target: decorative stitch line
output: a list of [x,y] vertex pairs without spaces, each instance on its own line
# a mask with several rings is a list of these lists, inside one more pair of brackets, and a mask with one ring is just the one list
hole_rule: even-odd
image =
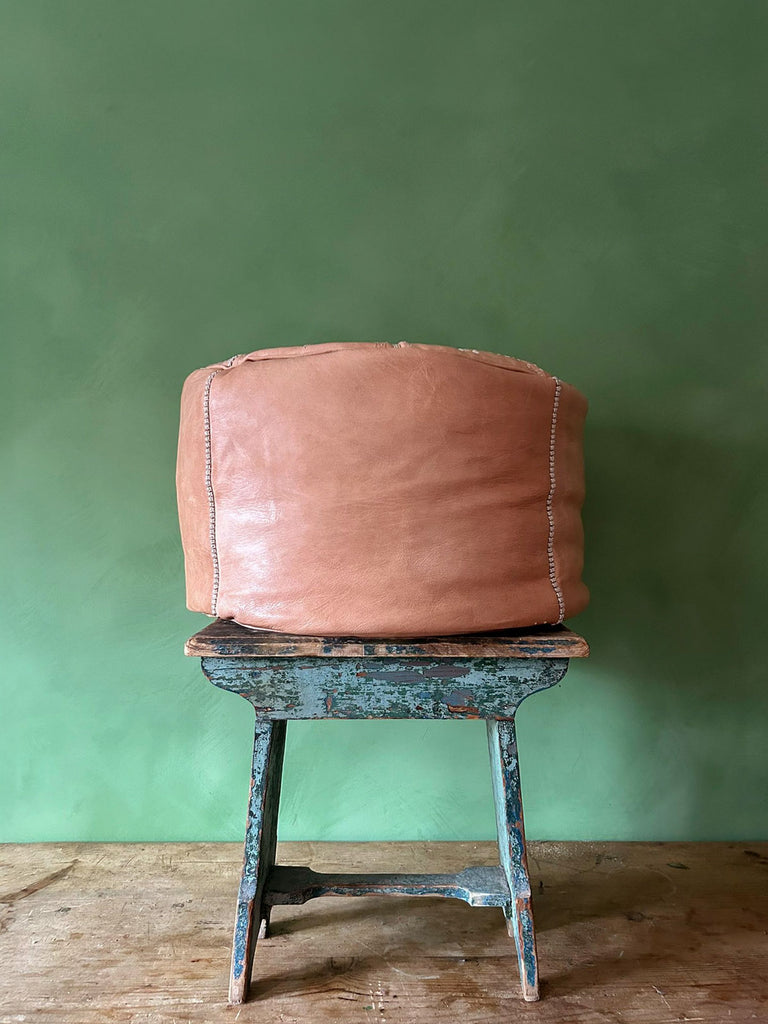
[[221,367],[211,372],[207,378],[204,390],[204,428],[205,450],[205,483],[209,508],[209,533],[213,572],[211,600],[211,614],[216,616],[219,588],[220,572],[217,547],[215,498],[212,481],[211,433],[210,416],[210,396],[213,380],[222,369],[229,368],[237,357],[231,358]]
[[553,504],[556,487],[555,462],[555,452],[557,419],[562,383],[558,378],[553,378],[555,382],[555,388],[551,423],[549,457],[549,469],[550,485],[546,503],[546,510],[549,526],[547,549],[549,570],[549,578],[557,600],[559,615],[557,623],[562,623],[565,614],[564,599],[558,582],[555,564],[554,545],[555,523],[553,509]]

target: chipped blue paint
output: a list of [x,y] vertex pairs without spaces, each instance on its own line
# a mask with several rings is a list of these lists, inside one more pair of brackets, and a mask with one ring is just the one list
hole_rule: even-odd
[[263,895],[269,873],[274,865],[277,828],[277,814],[285,737],[285,722],[273,722],[257,719],[255,726],[250,790],[249,794],[243,864],[238,894],[232,953],[229,999],[232,1004],[244,1001],[249,983],[257,933],[261,920],[269,918],[262,907]]
[[227,658],[202,658],[203,671],[209,680],[220,688],[239,693],[253,704],[260,717],[274,719],[375,718],[511,718],[522,700],[534,692],[556,685],[565,674],[568,659],[519,659],[497,658],[475,659],[414,659],[296,658]]
[[318,873],[306,867],[277,866],[270,875],[265,901],[271,905],[291,905],[302,904],[312,899],[325,896],[384,895],[440,896],[462,900],[472,906],[491,906],[504,908],[509,903],[509,889],[502,867],[469,867],[456,874],[338,874]]
[[[477,906],[502,906],[510,935],[514,937],[524,999],[538,999],[537,961],[525,841],[514,715],[521,702],[531,694],[558,684],[569,666],[566,658],[328,657],[248,657],[229,654],[202,658],[203,673],[218,687],[241,695],[252,703],[257,715],[243,867],[237,906],[230,985],[230,1003],[245,1001],[259,927],[266,928],[272,905],[303,902],[318,896],[386,894],[450,896]],[[275,866],[276,826],[286,720],[331,718],[415,718],[419,719],[486,718],[501,864],[494,868],[469,868],[455,875],[321,875],[306,868]]]
[[508,930],[515,940],[523,994],[527,1000],[538,999],[538,974],[534,927],[531,909],[531,890],[527,862],[517,744],[514,720],[487,721],[487,728],[500,860],[509,884],[511,899],[504,909]]

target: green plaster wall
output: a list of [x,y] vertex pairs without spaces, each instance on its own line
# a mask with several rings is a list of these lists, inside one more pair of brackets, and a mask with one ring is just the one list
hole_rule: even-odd
[[[595,651],[556,691],[530,699],[519,715],[528,833],[536,838],[768,838],[764,624],[768,423],[764,100],[767,6],[752,2],[527,2],[352,2],[7,0],[0,11],[2,214],[3,559],[0,839],[239,839],[244,821],[251,727],[249,706],[208,686],[181,643],[207,620],[185,611],[173,485],[178,400],[182,379],[192,368],[251,348],[341,339],[407,340],[504,351],[537,362],[589,395],[587,538],[592,607],[576,623]],[[290,727],[281,833],[284,838],[463,838],[491,836],[494,827],[481,723],[304,723]]]

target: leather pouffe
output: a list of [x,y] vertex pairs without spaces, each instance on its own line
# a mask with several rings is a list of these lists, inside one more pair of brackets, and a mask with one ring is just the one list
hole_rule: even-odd
[[585,608],[589,594],[582,581],[583,535],[580,512],[584,494],[582,436],[587,401],[576,389],[527,362],[473,350],[401,343],[334,343],[257,351],[192,372],[183,388],[177,474],[177,489],[189,608],[254,627],[307,635],[401,637],[464,633],[559,622]]

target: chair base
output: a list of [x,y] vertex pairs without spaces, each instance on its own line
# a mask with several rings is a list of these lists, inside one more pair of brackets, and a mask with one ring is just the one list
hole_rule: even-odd
[[[508,933],[515,943],[523,999],[533,1002],[539,998],[538,966],[526,852],[514,714],[524,698],[561,681],[572,657],[586,656],[589,650],[582,639],[566,629],[465,638],[439,638],[412,642],[370,641],[361,652],[359,640],[267,636],[230,624],[214,623],[187,642],[187,654],[202,655],[202,670],[212,683],[246,698],[255,707],[256,719],[243,865],[237,903],[229,993],[229,1004],[237,1005],[247,1000],[257,940],[267,936],[272,906],[302,904],[316,897],[366,895],[443,896],[462,900],[472,906],[498,906],[503,910]],[[500,861],[495,867],[469,867],[456,874],[320,874],[307,867],[275,865],[277,821],[287,720],[324,719],[486,719]]]
[[524,832],[514,720],[487,721],[501,864],[494,867],[469,867],[456,874],[338,874],[314,872],[310,867],[276,865],[276,825],[286,727],[286,722],[257,719],[255,734],[244,859],[237,906],[228,1002],[235,1006],[247,1000],[257,940],[268,935],[271,907],[279,905],[298,905],[322,896],[363,896],[367,895],[440,896],[463,900],[471,906],[497,906],[503,910],[509,935],[515,940],[523,999],[533,1002],[539,998],[538,968]]
[[447,897],[461,900],[472,906],[491,906],[504,907],[509,901],[509,890],[502,867],[469,867],[456,874],[406,874],[366,873],[344,874],[318,873],[307,867],[277,866],[269,874],[263,899],[266,906],[285,905],[301,905],[317,897],[336,896],[388,895]]

